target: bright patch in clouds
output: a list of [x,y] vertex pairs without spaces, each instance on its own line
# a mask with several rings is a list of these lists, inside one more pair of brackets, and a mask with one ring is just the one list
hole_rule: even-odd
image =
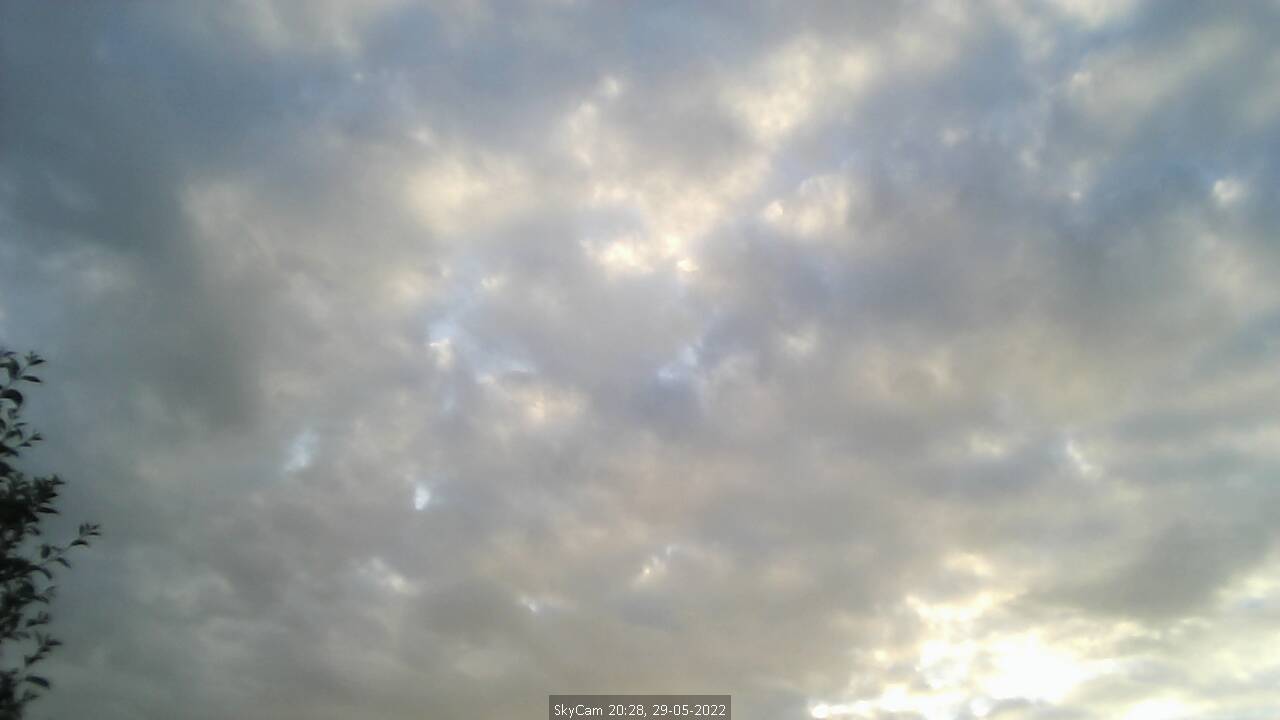
[[1246,186],[1240,181],[1233,178],[1224,178],[1214,182],[1212,189],[1213,197],[1218,204],[1223,207],[1229,207],[1234,205],[1242,199],[1246,192]]
[[423,511],[429,506],[432,500],[432,494],[430,489],[424,485],[419,483],[414,486],[413,501],[413,506],[415,511]]
[[1143,701],[1137,704],[1124,714],[1124,720],[1184,720],[1196,716],[1192,708],[1174,699],[1157,698]]
[[288,454],[283,469],[286,473],[294,473],[305,469],[311,465],[318,445],[319,438],[315,431],[308,429],[298,434],[291,442],[288,447]]

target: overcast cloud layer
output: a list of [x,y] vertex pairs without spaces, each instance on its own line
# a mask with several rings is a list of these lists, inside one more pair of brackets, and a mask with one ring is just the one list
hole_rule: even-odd
[[64,578],[54,620],[66,644],[47,664],[55,688],[35,717],[291,719],[541,718],[549,692],[731,692],[738,718],[1265,718],[1280,712],[1280,414],[1280,52],[1277,2],[899,2],[242,2],[199,4],[7,2],[0,6],[0,342],[51,359],[30,418],[49,440],[26,463],[67,477],[66,521],[99,520],[106,535]]

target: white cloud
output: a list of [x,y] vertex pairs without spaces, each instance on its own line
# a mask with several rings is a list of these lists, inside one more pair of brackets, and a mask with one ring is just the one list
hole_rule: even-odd
[[1229,207],[1235,204],[1242,199],[1246,192],[1246,187],[1240,180],[1233,178],[1222,178],[1214,182],[1212,189],[1212,193],[1215,201],[1222,207]]
[[432,231],[445,240],[467,240],[459,235],[469,229],[479,229],[503,220],[528,208],[534,200],[534,188],[516,161],[482,152],[477,158],[471,159],[455,155],[447,155],[433,160],[411,174],[407,183],[406,198],[412,212]]

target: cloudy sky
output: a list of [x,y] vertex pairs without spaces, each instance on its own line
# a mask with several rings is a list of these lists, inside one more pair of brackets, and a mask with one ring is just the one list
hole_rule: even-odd
[[25,466],[67,478],[66,521],[98,520],[106,535],[63,578],[54,621],[65,644],[45,667],[55,686],[34,717],[381,720],[543,717],[548,692],[731,692],[739,719],[1273,718],[1280,709],[1280,371],[1280,3],[1089,0],[889,2],[251,1],[203,3],[7,2],[0,5],[0,342],[50,359],[28,416],[48,439]]

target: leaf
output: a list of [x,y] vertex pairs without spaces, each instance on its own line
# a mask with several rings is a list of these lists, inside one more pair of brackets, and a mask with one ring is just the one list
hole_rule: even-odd
[[46,689],[50,689],[50,684],[48,680],[43,677],[31,675],[26,677],[26,681],[40,686]]
[[42,384],[42,380],[35,376],[29,375],[22,375],[21,379],[25,381],[34,383],[38,384]]
[[11,389],[0,391],[0,399],[8,399],[16,405],[21,405],[24,401],[22,394],[15,390]]
[[7,356],[2,360],[0,360],[0,367],[4,367],[8,372],[9,378],[11,379],[18,376],[20,372],[20,367],[17,361],[11,356]]

